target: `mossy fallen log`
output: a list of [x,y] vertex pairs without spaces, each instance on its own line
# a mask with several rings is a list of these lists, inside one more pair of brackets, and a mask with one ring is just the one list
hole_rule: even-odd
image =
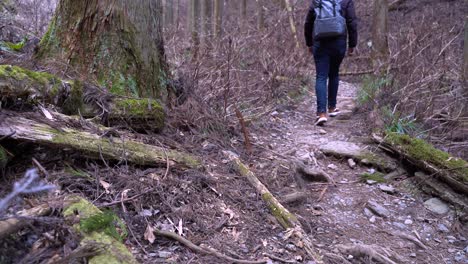
[[292,236],[299,240],[299,243],[309,256],[317,263],[323,263],[321,255],[319,254],[308,235],[307,235],[297,217],[281,204],[276,198],[245,164],[244,165],[238,156],[231,152],[225,152],[225,154],[233,164],[234,167],[241,176],[245,177],[261,196],[273,216],[274,216],[284,229],[290,231]]
[[79,218],[79,224],[74,225],[75,231],[82,233],[81,246],[85,247],[89,245],[96,247],[98,250],[95,256],[91,257],[87,262],[91,264],[106,263],[112,264],[127,263],[138,263],[132,254],[121,241],[126,235],[126,227],[124,222],[114,214],[109,212],[102,212],[95,206],[85,199],[78,197],[70,197],[66,200],[63,213],[64,217]]
[[4,135],[10,135],[13,140],[27,141],[49,146],[55,148],[69,148],[77,150],[96,158],[100,159],[101,157],[120,161],[125,160],[132,163],[140,165],[164,165],[168,162],[175,166],[183,168],[202,168],[202,163],[198,158],[186,153],[180,152],[142,143],[128,139],[118,138],[108,138],[66,127],[62,128],[58,125],[53,127],[50,125],[22,117],[15,113],[9,113],[0,114],[0,137]]
[[468,162],[460,158],[456,158],[445,152],[436,148],[422,139],[413,138],[409,136],[395,133],[390,133],[383,139],[376,136],[373,137],[379,144],[380,147],[388,151],[391,151],[421,170],[427,172],[435,178],[445,183],[455,191],[468,196]]
[[0,65],[0,100],[8,107],[9,104],[16,104],[20,101],[23,104],[33,105],[40,104],[52,104],[59,107],[64,114],[73,115],[81,114],[84,117],[91,117],[100,116],[102,121],[111,126],[121,125],[128,126],[135,130],[140,131],[144,130],[153,131],[160,131],[164,126],[165,115],[164,110],[160,103],[154,99],[117,97],[95,86],[90,85],[77,80],[63,80],[54,75],[48,73],[32,71],[20,67],[8,65]]
[[[93,249],[94,254],[88,259],[88,263],[107,263],[111,264],[138,263],[132,254],[121,241],[126,238],[126,224],[112,212],[102,212],[95,206],[85,199],[77,196],[69,196],[64,199],[63,206],[63,215],[66,219],[66,223],[71,222],[75,231],[81,234],[81,238],[80,247]],[[49,204],[45,203],[35,207],[21,211],[16,216],[0,221],[0,239],[6,238],[30,224],[32,219],[39,217],[48,215],[57,208],[52,208]],[[66,263],[60,261],[56,263]],[[67,259],[68,255],[63,258]]]

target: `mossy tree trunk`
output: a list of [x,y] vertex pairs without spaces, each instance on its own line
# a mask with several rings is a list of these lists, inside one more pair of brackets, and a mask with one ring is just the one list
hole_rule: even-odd
[[162,33],[161,1],[147,0],[83,0],[79,1],[67,0],[60,0],[53,18],[46,33],[41,42],[38,57],[44,60],[49,59],[61,59],[66,61],[79,72],[98,81],[100,85],[107,87],[114,93],[119,95],[158,98],[162,97],[164,91],[166,71]]

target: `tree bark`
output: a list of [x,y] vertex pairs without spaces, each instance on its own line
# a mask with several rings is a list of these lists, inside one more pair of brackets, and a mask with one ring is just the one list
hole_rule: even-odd
[[288,16],[290,24],[291,31],[293,35],[293,37],[296,43],[296,48],[300,48],[300,45],[297,34],[297,31],[294,19],[294,12],[291,4],[289,0],[283,0],[283,2],[288,13]]
[[373,61],[377,63],[388,58],[389,54],[388,39],[388,0],[374,0],[373,14],[372,35],[372,55]]
[[68,148],[74,149],[80,151],[89,155],[89,157],[98,159],[105,158],[118,161],[126,161],[136,164],[146,166],[151,166],[171,164],[184,168],[202,168],[201,162],[198,158],[186,153],[166,149],[124,138],[111,138],[103,137],[87,132],[65,127],[61,127],[60,124],[49,125],[38,121],[18,116],[18,113],[3,111],[0,115],[0,137],[10,135],[10,139],[31,142],[59,149]]
[[219,38],[222,34],[223,30],[222,23],[223,25],[223,16],[224,4],[224,0],[214,0],[214,4],[213,13],[214,11],[213,17],[214,21],[213,26],[213,33],[215,38]]
[[[462,79],[463,77],[464,95],[465,99],[468,99],[468,14],[465,18],[465,22],[464,31],[465,29],[464,38],[464,53],[463,68]],[[468,115],[468,107],[465,103],[465,111]]]
[[199,33],[200,27],[200,0],[190,0],[190,25],[189,29],[191,33],[192,45],[192,56],[193,61],[198,59],[200,44],[200,31]]
[[264,4],[263,0],[257,0],[257,28],[259,31],[263,31],[265,27],[265,17]]
[[164,54],[161,19],[161,1],[147,0],[84,0],[80,1],[66,0],[61,0],[47,31],[40,44],[38,55],[42,60],[53,59],[64,60],[72,66],[81,74],[90,79],[95,79],[100,85],[108,87],[111,92],[118,95],[160,98],[164,95],[167,70]]
[[212,8],[212,0],[202,0],[201,13],[201,31],[203,39],[206,39],[210,34],[211,36],[212,20],[213,11]]

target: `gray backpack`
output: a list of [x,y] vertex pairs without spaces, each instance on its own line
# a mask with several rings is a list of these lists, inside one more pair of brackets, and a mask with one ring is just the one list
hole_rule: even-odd
[[318,40],[328,38],[342,36],[346,34],[346,22],[340,12],[341,10],[341,0],[314,0],[314,8],[316,15],[316,19],[314,25],[314,39]]

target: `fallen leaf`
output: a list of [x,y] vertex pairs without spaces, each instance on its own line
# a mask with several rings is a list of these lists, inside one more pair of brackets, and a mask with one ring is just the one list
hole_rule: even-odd
[[178,229],[178,233],[181,237],[183,233],[183,224],[182,219],[179,219]]
[[100,180],[100,183],[105,190],[106,194],[110,194],[111,193],[109,189],[110,189],[111,184],[108,183],[103,180]]
[[151,244],[153,244],[155,240],[154,229],[154,228],[149,225],[148,224],[144,234],[144,238]]

